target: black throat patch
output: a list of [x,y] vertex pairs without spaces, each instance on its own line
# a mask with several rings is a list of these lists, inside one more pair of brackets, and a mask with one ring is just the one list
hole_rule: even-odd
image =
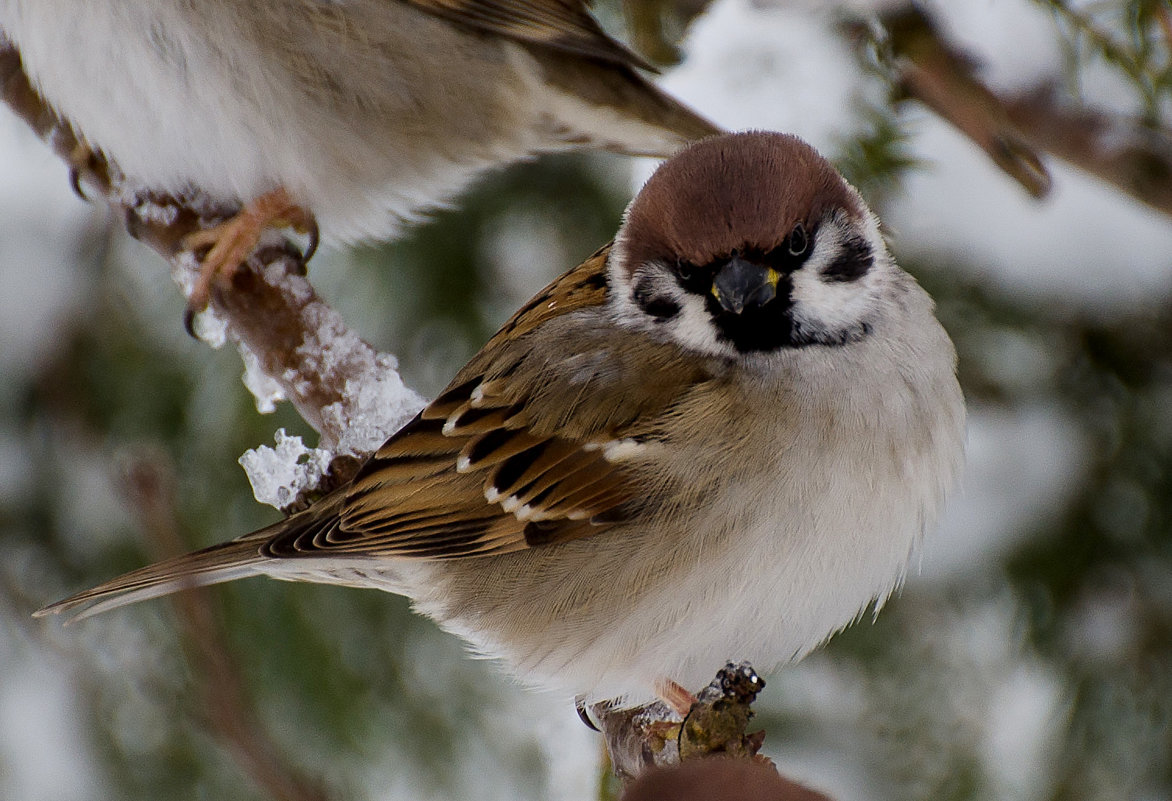
[[792,315],[791,282],[788,276],[783,276],[777,284],[777,293],[773,300],[760,307],[747,308],[739,314],[725,310],[711,293],[706,293],[705,302],[720,341],[729,343],[739,352],[769,351],[782,347],[796,347],[810,343],[795,341]]

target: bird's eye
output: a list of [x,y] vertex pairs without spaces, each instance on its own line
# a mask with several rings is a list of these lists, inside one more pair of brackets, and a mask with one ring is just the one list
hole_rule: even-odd
[[788,250],[791,256],[800,256],[804,254],[808,247],[808,238],[803,225],[799,222],[795,226],[791,232],[788,239]]
[[678,277],[685,283],[692,281],[696,273],[696,269],[694,265],[682,260],[677,260],[675,267],[675,271]]

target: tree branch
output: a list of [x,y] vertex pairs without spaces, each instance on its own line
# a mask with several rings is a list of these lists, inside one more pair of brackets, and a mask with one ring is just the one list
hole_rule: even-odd
[[1064,102],[1052,86],[1043,86],[1005,100],[1005,108],[1010,120],[1030,143],[1116,187],[1133,198],[1168,216],[1172,216],[1172,133],[1145,124],[1142,120],[1114,115]]
[[957,129],[985,152],[994,163],[1035,198],[1043,198],[1051,189],[1051,179],[1039,155],[1020,135],[1010,121],[1001,101],[978,77],[973,60],[945,40],[927,13],[919,6],[908,3],[887,11],[878,17],[883,33],[883,40],[875,43],[872,29],[860,23],[848,25],[847,29],[859,43],[874,44],[897,89],[906,97],[918,100]]
[[[846,26],[856,44],[875,48],[890,78],[904,97],[921,102],[981,148],[993,162],[1034,197],[1045,197],[1052,183],[1041,154],[1050,154],[1095,176],[1166,215],[1172,216],[1172,133],[1134,119],[1080,106],[1061,99],[1053,81],[1042,82],[1037,88],[1009,97],[997,94],[980,80],[977,60],[947,41],[923,7],[906,3],[881,14],[879,20],[883,33],[877,38],[871,28],[858,22]],[[1172,30],[1172,17],[1162,13],[1158,18]]]
[[[238,345],[246,364],[271,382],[281,398],[288,399],[321,437],[320,446],[336,454],[327,486],[317,488],[320,493],[348,480],[362,460],[417,411],[423,402],[400,382],[393,356],[379,353],[347,328],[340,316],[320,299],[307,279],[300,252],[294,243],[270,231],[246,265],[232,276],[230,288],[214,287],[209,310],[196,319],[196,331],[215,347],[227,339]],[[0,95],[70,166],[74,186],[83,187],[95,199],[104,200],[125,222],[128,232],[167,259],[177,282],[188,291],[200,264],[193,254],[182,247],[186,236],[230,218],[238,208],[214,203],[196,192],[176,198],[129,185],[117,166],[93,150],[39,98],[22,70],[18,51],[0,39]],[[386,403],[387,395],[394,395],[397,402]]]
[[650,768],[670,767],[695,758],[717,754],[738,758],[756,759],[764,739],[764,732],[747,733],[748,725],[753,716],[751,706],[765,683],[748,662],[727,664],[707,687],[701,690],[688,713],[682,720],[661,701],[637,708],[613,708],[606,703],[593,705],[589,711],[598,721],[616,774],[623,779],[633,779]]

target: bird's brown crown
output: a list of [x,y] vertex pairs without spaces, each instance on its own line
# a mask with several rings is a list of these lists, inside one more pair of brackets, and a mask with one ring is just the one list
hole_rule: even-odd
[[799,221],[812,232],[827,211],[839,207],[856,216],[862,213],[855,195],[831,164],[797,136],[770,132],[750,132],[714,136],[689,146],[656,170],[629,208],[623,237],[628,270],[652,260],[681,260],[701,266],[739,251],[769,252],[781,246]]

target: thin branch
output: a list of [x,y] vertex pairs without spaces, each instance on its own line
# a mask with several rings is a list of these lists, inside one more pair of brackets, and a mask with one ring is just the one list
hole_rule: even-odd
[[588,711],[599,723],[615,773],[621,778],[632,779],[652,767],[669,767],[685,761],[715,754],[748,759],[756,758],[764,739],[764,732],[747,733],[749,723],[753,716],[751,706],[765,683],[748,662],[730,663],[720,670],[712,682],[698,693],[687,715],[681,719],[661,701],[635,708],[613,708],[608,704],[595,704]]
[[882,39],[876,42],[873,28],[860,24],[847,25],[847,30],[858,44],[874,45],[892,81],[902,95],[919,101],[956,128],[985,152],[994,163],[1035,198],[1045,197],[1051,189],[1051,178],[1040,156],[1014,128],[1000,100],[979,78],[972,59],[946,42],[926,12],[917,5],[908,4],[899,6],[881,15]]
[[1172,132],[1145,124],[1142,120],[1079,106],[1061,99],[1052,82],[1043,82],[1038,88],[1010,97],[996,94],[977,78],[976,63],[946,40],[921,6],[905,5],[887,12],[880,19],[884,34],[879,42],[869,28],[858,23],[847,26],[857,45],[876,46],[893,82],[911,99],[916,99],[950,123],[977,145],[1001,168],[1035,197],[1044,196],[1050,189],[1050,178],[1040,154],[1050,154],[1105,181],[1163,214],[1172,216]]
[[1172,133],[1145,125],[1141,120],[1065,104],[1051,86],[1044,86],[1007,100],[1005,106],[1009,117],[1031,144],[1113,185],[1135,199],[1172,218]]
[[[319,782],[306,776],[281,753],[257,718],[250,702],[213,605],[212,595],[204,588],[194,588],[171,596],[180,624],[199,699],[197,707],[209,728],[228,749],[247,775],[275,801],[328,801],[329,796]],[[137,459],[126,469],[124,487],[131,506],[158,559],[182,554],[186,549],[179,534],[174,501],[175,486],[174,473],[164,457],[153,455]]]

